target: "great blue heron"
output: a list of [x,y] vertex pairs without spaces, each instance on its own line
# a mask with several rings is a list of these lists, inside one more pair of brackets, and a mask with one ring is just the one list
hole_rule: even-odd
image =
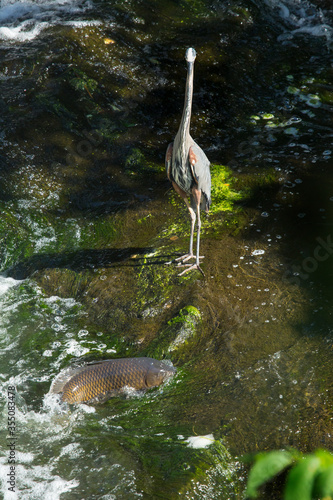
[[[190,213],[191,221],[191,230],[189,252],[181,257],[177,258],[176,261],[180,261],[178,266],[190,266],[178,275],[181,275],[196,268],[204,274],[200,266],[199,256],[201,219],[200,218],[200,208],[208,212],[211,202],[211,186],[210,163],[204,152],[194,141],[190,135],[190,125],[193,91],[193,85],[194,63],[196,56],[196,51],[192,48],[188,48],[185,55],[187,63],[187,75],[184,107],[181,122],[173,143],[170,143],[167,149],[165,160],[167,175],[175,190],[184,200]],[[193,243],[194,229],[197,218],[197,238],[196,255],[193,254]],[[195,264],[184,264],[192,258],[196,259]],[[187,197],[190,196],[190,204]]]

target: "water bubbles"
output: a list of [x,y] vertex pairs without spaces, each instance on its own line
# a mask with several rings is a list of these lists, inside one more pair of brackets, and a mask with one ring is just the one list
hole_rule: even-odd
[[60,323],[56,322],[51,325],[53,329],[57,332],[63,331],[67,328],[65,326]]
[[83,329],[78,332],[78,337],[81,338],[85,337],[89,334],[88,330],[85,330]]
[[307,103],[309,106],[317,108],[317,107],[321,106],[321,101],[319,96],[315,94],[309,94],[308,96]]
[[255,249],[257,250],[253,250],[251,253],[252,256],[261,255],[263,255],[265,252],[265,250],[259,249]]
[[90,350],[89,348],[82,346],[75,340],[71,339],[66,342],[65,348],[62,354],[60,355],[58,359],[63,359],[61,358],[68,356],[66,355],[71,355],[76,357],[80,357],[88,353]]
[[294,123],[298,123],[302,121],[303,120],[299,117],[292,117],[288,120],[287,125],[289,125]]
[[53,351],[51,350],[45,350],[42,355],[46,357],[51,357],[53,355]]
[[103,343],[102,343],[100,344],[99,344],[95,347],[98,347],[96,348],[102,351],[106,349],[107,345]]

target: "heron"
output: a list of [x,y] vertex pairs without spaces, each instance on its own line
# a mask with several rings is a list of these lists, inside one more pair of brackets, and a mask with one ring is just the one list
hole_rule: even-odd
[[[200,265],[200,259],[204,257],[199,255],[200,245],[200,232],[201,226],[200,209],[204,210],[208,213],[211,202],[211,186],[210,163],[204,152],[192,138],[190,134],[190,125],[192,105],[193,91],[194,63],[196,58],[196,52],[194,48],[188,48],[185,55],[185,59],[187,63],[187,73],[185,93],[185,99],[182,117],[178,131],[173,142],[169,144],[166,152],[165,163],[167,176],[175,190],[185,202],[190,214],[191,222],[191,227],[189,251],[190,252],[174,260],[179,261],[178,266],[188,268],[179,274],[180,276],[189,271],[197,269],[204,275]],[[196,254],[193,253],[193,246],[194,232],[196,220],[197,220],[197,231]],[[195,264],[186,263],[193,258],[195,258]],[[190,202],[187,200],[190,196]]]

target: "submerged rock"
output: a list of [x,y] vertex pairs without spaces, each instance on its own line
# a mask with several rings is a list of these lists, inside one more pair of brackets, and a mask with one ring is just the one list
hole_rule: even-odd
[[167,327],[154,339],[149,347],[148,351],[156,356],[168,355],[172,354],[174,358],[181,359],[190,354],[189,345],[196,337],[198,332],[198,328],[201,322],[201,313],[195,306],[187,306],[182,308],[176,316],[169,321]]

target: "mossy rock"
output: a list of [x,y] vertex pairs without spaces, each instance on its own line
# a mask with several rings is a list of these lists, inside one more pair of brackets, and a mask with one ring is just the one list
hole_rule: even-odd
[[231,171],[228,167],[221,165],[211,164],[212,190],[212,205],[210,210],[212,214],[217,214],[221,212],[234,211],[235,207],[235,203],[239,202],[244,198],[245,194],[243,191],[235,189],[235,180]]
[[125,160],[125,167],[126,171],[132,175],[135,175],[139,173],[151,174],[152,172],[156,173],[164,171],[164,166],[158,163],[154,163],[154,161],[149,161],[144,154],[140,149],[135,147],[131,149]]
[[176,316],[168,322],[167,327],[159,334],[154,339],[147,350],[147,354],[158,359],[165,357],[169,358],[170,356],[175,361],[183,360],[187,359],[190,354],[188,347],[192,345],[199,333],[201,321],[201,313],[195,306],[186,306],[180,310],[177,316]]

